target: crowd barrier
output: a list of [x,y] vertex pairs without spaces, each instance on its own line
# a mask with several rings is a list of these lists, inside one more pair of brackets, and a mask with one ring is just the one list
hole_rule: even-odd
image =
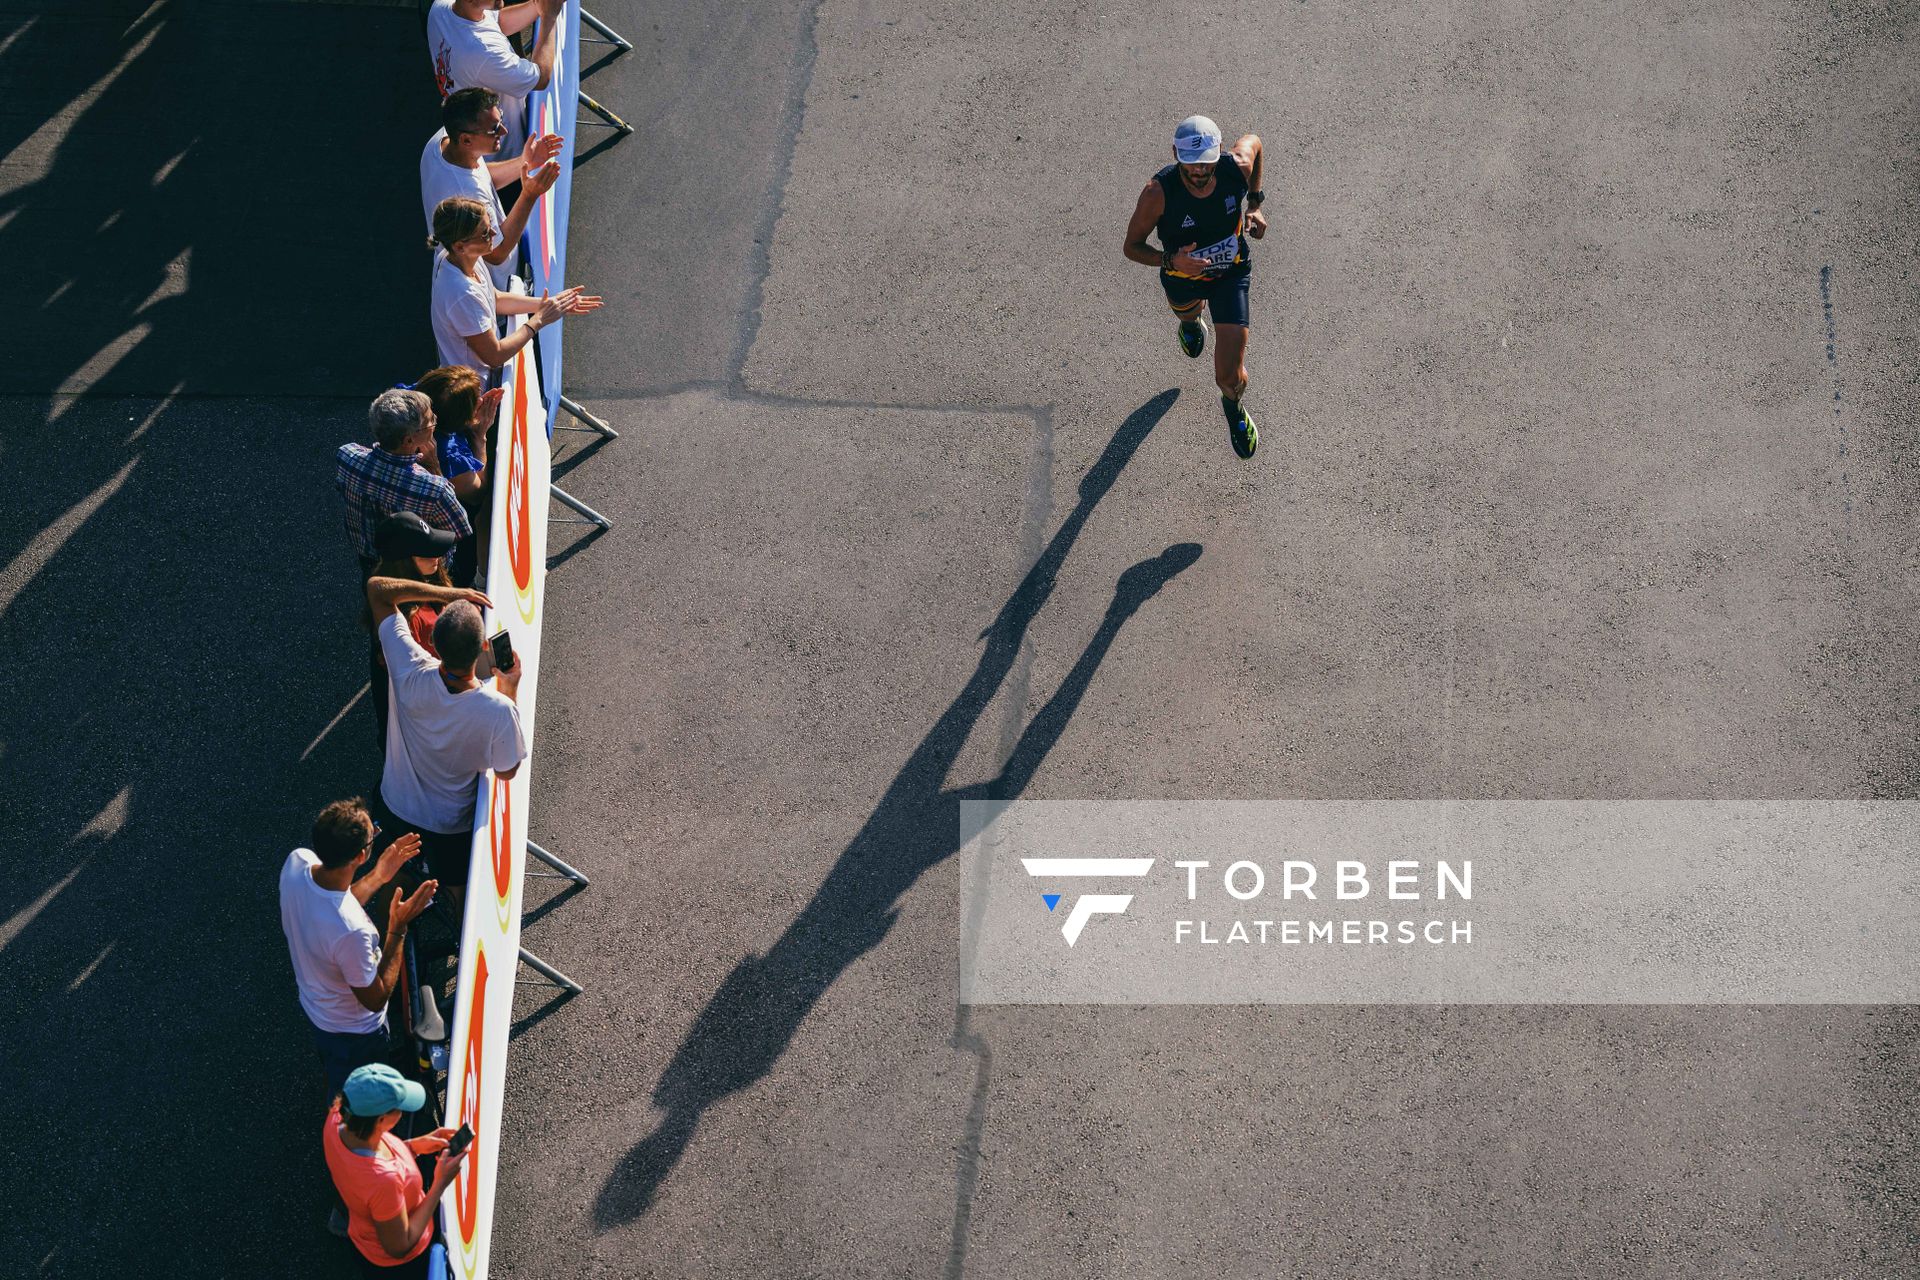
[[[491,527],[484,585],[493,605],[487,631],[508,630],[523,671],[517,701],[529,754],[510,781],[484,774],[478,784],[470,877],[462,925],[444,1112],[448,1126],[470,1125],[475,1136],[465,1166],[439,1207],[439,1231],[428,1260],[435,1279],[481,1280],[488,1275],[496,1184],[502,1142],[501,1121],[517,971],[523,960],[567,988],[579,986],[519,946],[522,900],[529,852],[581,884],[587,879],[528,840],[527,815],[538,750],[537,716],[550,495],[608,527],[607,522],[552,485],[550,439],[563,409],[611,439],[615,432],[562,395],[565,323],[545,327],[502,370],[502,416],[491,467]],[[547,88],[529,96],[529,128],[564,137],[557,183],[541,198],[522,240],[523,276],[532,295],[563,291],[577,127],[573,104],[581,101],[625,134],[632,129],[580,92],[580,51],[582,18],[625,52],[631,46],[571,1],[564,6],[554,74]],[[524,322],[516,316],[507,321],[506,332]]]
[[516,700],[530,753],[510,781],[484,774],[478,785],[471,869],[460,944],[456,1001],[451,1033],[445,1115],[449,1126],[470,1125],[475,1135],[467,1161],[440,1209],[446,1275],[471,1280],[487,1275],[508,1047],[520,950],[519,936],[527,852],[527,817],[532,778],[538,761],[537,716],[545,579],[550,448],[545,428],[549,414],[531,344],[516,354],[503,373],[503,420],[494,466],[491,534],[485,586],[493,605],[487,632],[507,629],[523,673]]
[[[572,173],[577,147],[574,106],[579,96],[580,6],[571,2],[564,7],[555,66],[548,88],[530,95],[527,114],[529,134],[558,133],[564,139],[557,182],[541,200],[522,238],[522,249],[529,294],[538,297],[542,292],[559,293],[566,287],[566,242],[570,213]],[[545,327],[535,336],[540,383],[552,393],[542,405],[542,422],[550,437],[561,409],[565,322]]]

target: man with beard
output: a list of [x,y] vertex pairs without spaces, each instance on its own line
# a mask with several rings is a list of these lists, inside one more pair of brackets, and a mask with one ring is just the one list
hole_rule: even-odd
[[[1160,169],[1143,189],[1127,229],[1124,252],[1128,260],[1159,268],[1163,290],[1179,322],[1178,335],[1182,351],[1195,359],[1205,350],[1206,330],[1201,310],[1210,310],[1215,330],[1214,370],[1234,450],[1242,459],[1254,456],[1259,433],[1243,402],[1248,380],[1244,359],[1248,337],[1250,257],[1248,239],[1263,237],[1266,228],[1261,185],[1263,152],[1260,138],[1249,133],[1223,152],[1221,131],[1211,118],[1195,115],[1176,127],[1173,147],[1175,162]],[[1147,239],[1157,232],[1158,247]]]

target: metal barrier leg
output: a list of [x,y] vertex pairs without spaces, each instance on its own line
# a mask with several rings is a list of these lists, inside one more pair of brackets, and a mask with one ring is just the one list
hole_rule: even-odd
[[[560,408],[579,421],[586,423],[588,428],[608,439],[619,439],[619,433],[603,420],[566,396],[562,395],[557,398]],[[582,428],[565,426],[555,423],[555,430],[582,430]]]
[[529,853],[568,879],[581,885],[590,885],[591,881],[586,875],[557,857],[530,839],[526,840],[526,848]]
[[[634,132],[633,126],[609,110],[583,91],[579,91],[578,96],[579,102],[604,120],[607,126],[614,128],[623,136]],[[596,122],[588,121],[584,123],[592,124]]]
[[569,523],[592,523],[603,529],[611,530],[612,526],[610,521],[590,507],[569,495],[557,485],[549,485],[552,496],[573,510],[586,517],[586,521],[562,521]]
[[581,20],[607,38],[604,42],[614,45],[623,52],[632,51],[633,45],[590,12],[583,8],[580,12]]
[[523,947],[519,951],[519,960],[543,975],[555,985],[576,993],[585,991],[582,986]]

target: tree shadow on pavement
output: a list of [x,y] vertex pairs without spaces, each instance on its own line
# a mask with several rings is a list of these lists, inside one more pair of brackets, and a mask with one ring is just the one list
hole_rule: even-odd
[[885,938],[897,916],[897,902],[922,874],[959,851],[961,801],[1018,797],[1065,729],[1122,626],[1131,615],[1202,553],[1198,544],[1178,544],[1122,573],[1101,623],[1059,688],[1023,731],[998,776],[984,783],[947,790],[946,776],[1016,661],[1028,628],[1054,590],[1056,576],[1091,514],[1179,393],[1169,389],[1130,414],[1080,484],[1078,501],[982,637],[986,646],[972,677],[926,735],[804,909],[765,954],[746,958],[729,974],[697,1019],[654,1089],[653,1104],[665,1113],[657,1128],[625,1156],[596,1199],[597,1227],[608,1230],[643,1214],[687,1149],[706,1110],[765,1076],[822,994],[848,967]]

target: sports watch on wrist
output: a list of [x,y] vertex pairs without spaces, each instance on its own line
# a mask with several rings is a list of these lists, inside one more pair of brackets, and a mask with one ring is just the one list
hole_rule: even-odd
[[1246,206],[1250,209],[1258,209],[1264,202],[1265,194],[1262,188],[1248,192],[1246,199]]

